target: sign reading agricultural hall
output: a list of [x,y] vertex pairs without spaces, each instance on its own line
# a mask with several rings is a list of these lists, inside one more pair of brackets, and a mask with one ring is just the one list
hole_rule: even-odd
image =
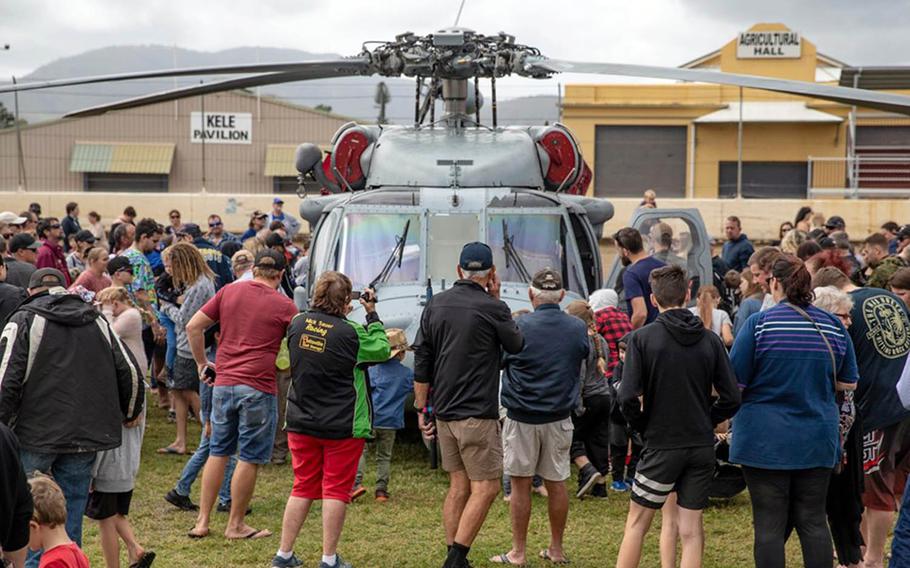
[[252,144],[252,114],[248,113],[198,112],[191,112],[191,142],[196,143],[217,144]]
[[747,31],[739,34],[737,41],[737,58],[741,59],[782,58],[799,58],[801,54],[801,38],[799,32],[787,31]]

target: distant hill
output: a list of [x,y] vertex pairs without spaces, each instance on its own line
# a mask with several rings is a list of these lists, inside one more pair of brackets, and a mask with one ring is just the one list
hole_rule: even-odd
[[[337,58],[337,54],[308,52],[296,49],[241,47],[215,52],[203,52],[157,45],[111,46],[56,60],[17,80],[21,82],[178,67],[192,67],[262,62],[303,61]],[[413,120],[414,98],[414,81],[407,79],[372,77],[351,77],[263,87],[262,92],[305,106],[329,105],[335,113],[363,120],[375,120],[379,110],[374,101],[375,86],[380,81],[385,81],[392,96],[386,113],[391,122],[404,123]],[[31,123],[55,118],[74,110],[123,99],[215,79],[215,77],[161,79],[79,86],[21,93],[19,97],[20,115]],[[499,100],[498,115],[500,124],[539,124],[558,121],[557,96],[535,96]],[[0,101],[12,111],[13,95],[0,95]],[[482,111],[485,122],[490,121],[490,109],[488,104]]]

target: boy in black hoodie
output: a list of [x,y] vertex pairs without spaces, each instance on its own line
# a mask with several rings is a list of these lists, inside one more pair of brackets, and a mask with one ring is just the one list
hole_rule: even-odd
[[[638,566],[644,537],[657,510],[662,507],[671,492],[676,492],[679,509],[679,534],[682,544],[682,567],[700,566],[703,552],[702,512],[708,501],[708,492],[714,469],[714,426],[734,415],[740,404],[740,395],[724,345],[718,336],[704,327],[698,317],[685,308],[690,296],[685,270],[676,265],[653,270],[650,276],[652,291],[651,300],[661,312],[655,322],[632,333],[629,338],[622,378],[618,394],[622,410],[633,429],[642,433],[645,448],[635,474],[629,513],[617,564],[618,568]],[[712,404],[712,388],[718,397]]]

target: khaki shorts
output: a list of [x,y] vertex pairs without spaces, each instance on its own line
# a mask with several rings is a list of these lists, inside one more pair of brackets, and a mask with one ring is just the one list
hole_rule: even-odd
[[504,471],[506,475],[520,477],[531,477],[536,474],[549,481],[564,481],[570,477],[570,449],[574,427],[571,418],[544,424],[528,424],[505,418],[502,435],[504,454]]
[[471,481],[480,481],[498,479],[502,476],[503,456],[500,435],[501,428],[498,420],[492,419],[469,418],[464,420],[450,421],[436,420],[437,435],[442,467],[447,472],[465,471]]

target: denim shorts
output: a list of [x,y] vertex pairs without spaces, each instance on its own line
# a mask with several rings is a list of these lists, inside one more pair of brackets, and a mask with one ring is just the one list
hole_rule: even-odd
[[277,424],[277,396],[243,385],[215,386],[213,390],[212,409],[212,435],[210,441],[210,455],[217,457],[229,457],[239,452],[239,460],[253,464],[265,464],[270,462]]

